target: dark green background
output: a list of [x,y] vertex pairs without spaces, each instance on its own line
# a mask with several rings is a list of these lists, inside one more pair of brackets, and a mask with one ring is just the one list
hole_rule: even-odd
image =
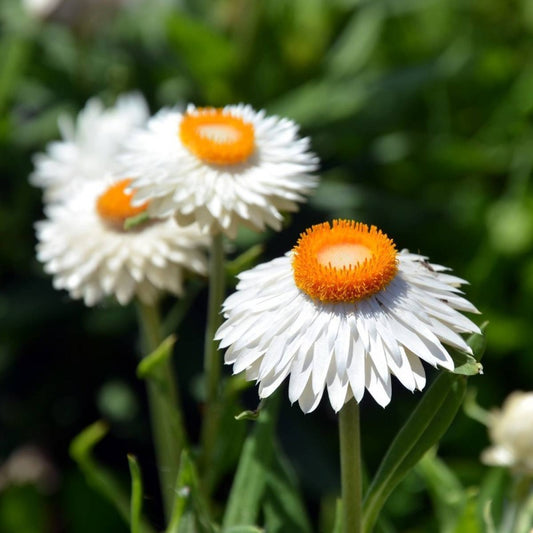
[[[17,0],[3,0],[0,8],[0,462],[24,443],[38,444],[59,472],[59,485],[47,495],[31,487],[11,488],[0,493],[0,531],[8,533],[123,531],[115,512],[87,487],[68,455],[68,443],[81,429],[102,416],[111,421],[111,433],[97,449],[98,457],[127,481],[126,452],[137,453],[148,483],[147,507],[156,524],[161,524],[143,387],[135,376],[138,345],[134,309],[103,305],[91,310],[55,291],[34,256],[34,222],[42,217],[41,192],[28,184],[32,155],[58,137],[57,118],[63,112],[74,114],[95,94],[111,105],[119,93],[140,89],[155,113],[161,106],[178,104],[219,105],[244,102],[296,120],[321,160],[321,184],[314,196],[281,234],[240,234],[238,250],[244,250],[251,242],[264,241],[264,260],[288,251],[306,226],[341,216],[379,225],[398,244],[448,266],[471,283],[466,293],[490,322],[484,375],[470,380],[483,407],[498,406],[512,389],[530,390],[533,379],[531,332],[533,285],[533,192],[530,182],[533,159],[533,45],[533,0],[292,0],[142,1],[122,11],[76,22],[72,27],[60,22],[30,20]],[[318,519],[321,498],[338,492],[336,420],[326,401],[310,416],[285,403],[280,424],[280,436],[297,472],[313,518]],[[181,329],[176,360],[186,400],[187,422],[193,435],[198,431],[199,410],[194,391],[200,371],[206,292],[202,289]],[[366,397],[362,405],[363,435],[368,467],[372,472],[394,432],[419,399],[395,384],[392,404],[384,411]],[[461,413],[443,441],[440,452],[466,485],[478,485],[486,471],[477,458],[487,443],[486,429]],[[414,474],[387,508],[397,531],[436,531],[421,480]],[[256,407],[254,389],[245,398],[247,407]]]

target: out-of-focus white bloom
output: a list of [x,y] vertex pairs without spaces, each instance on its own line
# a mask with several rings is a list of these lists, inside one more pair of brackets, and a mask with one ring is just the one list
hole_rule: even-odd
[[490,416],[489,427],[489,433],[492,445],[482,453],[481,460],[488,465],[509,467],[518,473],[533,474],[533,392],[526,392],[516,391],[508,396],[500,410],[493,411]]
[[458,288],[464,281],[445,272],[448,268],[428,263],[424,257],[404,251],[397,253],[394,243],[378,229],[350,221],[339,220],[314,226],[302,234],[292,252],[240,274],[236,292],[227,298],[223,306],[225,321],[216,333],[221,348],[226,348],[225,363],[232,364],[234,373],[245,371],[247,379],[258,381],[260,398],[268,397],[289,377],[289,401],[297,401],[305,413],[317,408],[326,388],[332,408],[338,412],[352,396],[359,402],[367,390],[383,407],[391,401],[391,374],[410,390],[423,389],[426,381],[422,361],[453,371],[454,363],[443,344],[471,354],[471,350],[460,334],[478,332],[480,328],[458,311],[477,312],[476,308],[462,296]]
[[127,143],[127,151],[123,158],[125,173],[138,177],[132,182],[136,190],[135,201],[150,200],[150,213],[155,216],[175,215],[181,225],[197,222],[204,231],[214,234],[222,232],[233,238],[241,223],[256,230],[264,230],[266,225],[280,231],[282,224],[281,211],[295,211],[317,184],[317,177],[308,174],[317,168],[318,160],[309,150],[309,138],[298,138],[298,127],[290,120],[273,116],[267,117],[264,111],[255,112],[249,105],[231,105],[222,109],[189,107],[184,114],[175,110],[164,109],[149,121],[146,129],[133,134]]
[[46,18],[58,7],[62,0],[21,0],[24,7],[31,16],[38,18]]
[[31,183],[44,189],[44,197],[46,201],[58,201],[69,197],[87,182],[101,180],[118,169],[117,155],[125,138],[133,129],[145,123],[150,115],[144,98],[139,94],[134,93],[121,96],[113,107],[106,109],[97,97],[89,100],[74,122],[71,117],[65,116],[60,118],[59,124],[62,140],[48,144],[46,153],[37,154],[34,159],[35,168],[30,177]]
[[124,221],[145,213],[147,205],[131,207],[131,195],[125,192],[130,180],[110,182],[103,180],[87,184],[68,200],[47,205],[45,209],[48,219],[37,223],[36,227],[38,240],[37,257],[44,265],[45,272],[54,275],[54,288],[66,289],[73,298],[83,298],[86,305],[94,305],[107,296],[115,296],[120,304],[126,305],[134,296],[151,305],[161,291],[167,291],[181,295],[184,271],[206,274],[206,258],[203,250],[208,244],[208,238],[201,233],[195,224],[186,228],[179,227],[173,218],[148,220],[135,226],[129,230],[124,230]]
[[104,21],[126,4],[130,4],[141,0],[22,0],[22,3],[27,12],[33,17],[44,20],[50,20],[74,27],[86,30],[92,30],[99,21]]

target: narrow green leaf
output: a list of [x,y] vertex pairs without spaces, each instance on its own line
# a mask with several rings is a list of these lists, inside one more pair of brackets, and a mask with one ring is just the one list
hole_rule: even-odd
[[[70,455],[77,464],[85,476],[87,483],[113,504],[125,522],[129,524],[131,516],[129,498],[122,485],[111,472],[99,464],[92,456],[92,450],[104,437],[108,431],[107,425],[103,421],[98,421],[81,432],[78,436],[74,438],[70,446]],[[140,533],[155,533],[152,528],[146,521],[140,520]]]
[[459,521],[467,503],[467,495],[459,480],[455,475],[452,470],[447,467],[445,463],[435,456],[434,451],[427,452],[416,466],[416,470],[423,478],[429,489],[433,502],[439,524],[439,531],[442,533],[450,533],[454,531]]
[[235,420],[239,421],[246,420],[253,420],[253,421],[257,420],[260,414],[260,410],[256,410],[246,410],[234,416]]
[[[493,524],[502,521],[504,502],[507,498],[511,490],[511,478],[507,469],[503,468],[490,468],[480,483],[477,510],[479,520],[486,524],[488,520]],[[487,531],[489,530],[489,526],[487,526]]]
[[155,376],[157,370],[161,364],[169,360],[172,355],[172,349],[177,339],[175,335],[170,335],[151,353],[142,359],[137,368],[137,376],[142,379]]
[[333,528],[332,533],[342,533],[343,529],[343,516],[342,499],[338,498],[336,502],[335,515],[335,520]]
[[268,472],[266,481],[265,508],[265,527],[268,533],[283,533],[287,531],[294,533],[311,533],[312,529],[304,504],[297,487],[297,480],[289,464],[280,447],[276,446],[274,450],[271,467]]
[[223,533],[265,533],[265,530],[255,526],[236,526],[226,529],[225,528]]
[[266,481],[272,459],[274,443],[274,433],[279,405],[279,395],[274,395],[265,404],[251,434],[245,442],[229,498],[223,521],[223,528],[224,532],[229,528],[241,525],[252,525],[256,523],[259,513],[266,486]]
[[109,430],[108,425],[103,421],[97,421],[86,428],[72,440],[69,451],[71,456],[76,462],[81,463],[91,459],[92,449],[105,437]]
[[130,527],[131,533],[141,533],[142,529],[141,520],[143,493],[143,489],[141,473],[138,463],[134,455],[128,454],[128,460],[131,478],[131,493],[130,516]]
[[354,75],[363,67],[370,57],[378,42],[385,18],[386,13],[383,5],[379,3],[370,3],[364,8],[357,10],[334,45],[328,59],[328,71],[334,76]]
[[175,493],[175,500],[171,518],[166,533],[211,533],[214,531],[210,521],[208,507],[199,488],[198,474],[195,465],[188,452],[184,450],[181,455],[180,468],[176,482]]
[[442,372],[428,389],[419,403],[391,444],[381,463],[365,498],[363,510],[363,531],[370,532],[384,503],[392,491],[408,472],[420,459],[428,449],[432,447],[442,436],[453,420],[462,402],[466,389],[466,378],[447,372]]
[[263,252],[264,246],[260,244],[257,244],[250,247],[244,252],[234,259],[226,263],[226,274],[233,280],[237,274],[252,267]]
[[[464,399],[466,391],[466,377],[448,372],[441,372],[425,393],[422,399],[398,433],[389,447],[367,492],[363,506],[363,531],[370,532],[384,503],[392,491],[403,478],[417,463],[430,448],[438,442],[453,420]],[[477,360],[481,359],[484,349],[484,334],[475,334],[470,336],[467,342],[472,349]],[[487,326],[486,322],[482,327],[482,331]]]

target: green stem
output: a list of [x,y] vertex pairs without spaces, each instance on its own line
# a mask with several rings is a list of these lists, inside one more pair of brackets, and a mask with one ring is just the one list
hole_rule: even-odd
[[[177,385],[171,360],[167,359],[153,370],[153,377],[147,381],[147,390],[154,445],[159,474],[159,478],[165,514],[167,521],[171,516],[175,498],[174,490],[178,472],[181,453],[186,444],[186,434],[184,426]],[[153,352],[160,344],[162,340],[161,324],[157,307],[138,302],[138,306],[140,323],[143,331],[145,343],[145,350],[147,354]],[[178,421],[171,425],[170,420]]]
[[[213,237],[209,269],[209,290],[208,311],[204,355],[204,366],[206,390],[205,409],[201,437],[201,459],[201,465],[204,478],[212,461],[220,417],[220,397],[221,360],[217,342],[213,341],[215,333],[222,321],[221,308],[225,290],[224,254],[223,245],[223,235],[219,234]],[[209,491],[211,487],[204,487]]]
[[362,529],[362,478],[359,421],[359,406],[353,397],[340,411],[339,417],[340,454],[342,499],[343,533],[360,533]]

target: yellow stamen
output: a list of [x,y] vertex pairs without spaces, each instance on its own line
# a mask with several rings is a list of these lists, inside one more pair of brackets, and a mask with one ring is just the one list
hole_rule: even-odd
[[397,254],[394,242],[374,226],[369,227],[365,224],[344,220],[334,220],[332,225],[325,223],[316,225],[302,233],[297,244],[293,249],[293,271],[296,285],[314,299],[329,303],[348,302],[355,302],[379,292],[389,284],[397,273]]
[[245,162],[252,154],[255,148],[255,139],[253,125],[238,117],[233,116],[223,109],[213,108],[199,108],[192,112],[186,113],[182,119],[180,125],[179,135],[182,142],[187,149],[204,162],[217,165],[232,165]]
[[125,190],[131,184],[131,179],[125,179],[108,188],[105,192],[98,197],[96,204],[96,208],[98,213],[103,220],[111,225],[122,228],[126,219],[139,215],[147,210],[148,205],[148,201],[138,206],[133,206],[131,203],[133,192],[126,193]]

